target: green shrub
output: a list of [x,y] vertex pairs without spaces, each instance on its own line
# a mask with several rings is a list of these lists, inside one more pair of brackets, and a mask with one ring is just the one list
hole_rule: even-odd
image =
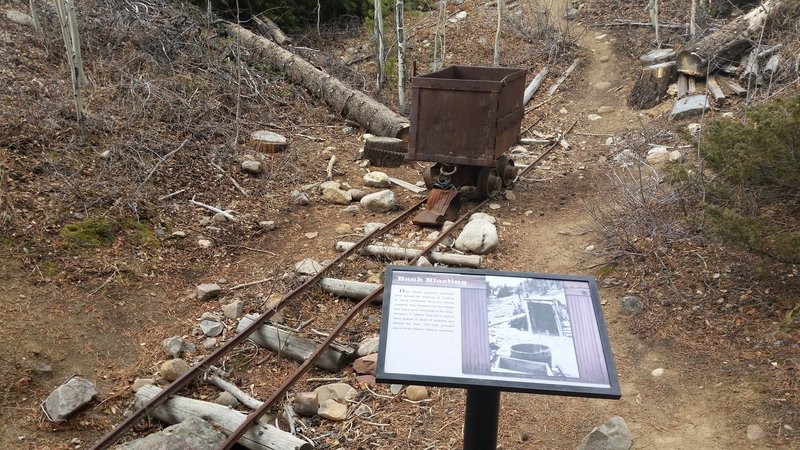
[[708,184],[707,230],[721,239],[785,262],[800,262],[800,193],[800,96],[774,100],[748,111],[746,122],[723,120],[712,122],[707,126],[701,144],[701,155],[716,175]]

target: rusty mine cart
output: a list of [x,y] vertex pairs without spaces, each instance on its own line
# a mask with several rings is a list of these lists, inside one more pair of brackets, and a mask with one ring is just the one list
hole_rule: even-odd
[[431,192],[425,210],[414,219],[414,223],[424,226],[435,226],[457,215],[459,208],[458,190],[463,186],[475,186],[480,198],[492,197],[513,184],[517,174],[514,162],[505,155],[509,147],[517,143],[523,114],[523,98],[526,70],[514,68],[451,66],[442,70],[412,78],[412,106],[408,154],[405,160],[430,162],[422,175],[427,187]]

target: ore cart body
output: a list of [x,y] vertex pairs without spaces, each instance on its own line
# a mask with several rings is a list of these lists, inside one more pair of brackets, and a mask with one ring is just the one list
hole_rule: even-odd
[[523,113],[523,97],[526,71],[522,69],[489,67],[452,66],[442,70],[412,78],[412,108],[408,160],[431,162],[423,176],[429,189],[434,187],[476,185],[480,197],[490,197],[513,183],[516,173],[513,162],[504,155],[510,146],[517,142]]

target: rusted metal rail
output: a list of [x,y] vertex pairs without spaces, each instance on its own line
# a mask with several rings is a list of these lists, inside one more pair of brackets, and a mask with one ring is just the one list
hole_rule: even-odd
[[170,384],[141,408],[135,411],[122,422],[104,436],[91,448],[95,450],[107,449],[121,438],[124,434],[153,409],[159,406],[172,396],[176,395],[179,391],[197,377],[206,369],[247,339],[278,311],[300,294],[314,286],[330,268],[334,267],[351,255],[364,245],[387,232],[401,223],[425,203],[425,198],[404,211],[389,223],[358,241],[354,247],[338,256],[335,260],[295,289],[284,296],[275,306],[258,317],[253,323]]
[[[400,224],[425,203],[427,199],[422,199],[399,215],[386,225],[361,239],[351,248],[340,255],[332,262],[292,291],[287,294],[271,309],[260,316],[249,326],[173,382],[141,408],[134,412],[91,447],[94,450],[107,449],[116,442],[148,413],[176,394],[209,367],[247,339],[278,311],[299,295],[317,284],[330,268],[337,265],[362,247]],[[250,413],[242,423],[227,438],[220,448],[226,450],[232,448],[254,423],[288,391],[312,366],[322,353],[335,339],[356,315],[383,292],[382,284],[351,308],[314,352],[270,395],[258,409]],[[481,209],[492,198],[487,198],[459,217],[449,229],[444,231],[429,245],[410,261],[408,265],[413,265],[423,256],[430,252],[471,215]],[[556,141],[542,154],[518,175],[518,179],[528,172],[558,145]],[[575,126],[573,124],[565,135]]]

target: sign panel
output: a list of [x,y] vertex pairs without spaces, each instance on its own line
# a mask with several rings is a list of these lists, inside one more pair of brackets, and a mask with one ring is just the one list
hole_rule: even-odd
[[620,390],[594,279],[590,277],[400,266],[387,266],[384,294],[377,376],[379,382],[421,384],[458,387],[488,387],[502,390],[606,398],[620,398]]

